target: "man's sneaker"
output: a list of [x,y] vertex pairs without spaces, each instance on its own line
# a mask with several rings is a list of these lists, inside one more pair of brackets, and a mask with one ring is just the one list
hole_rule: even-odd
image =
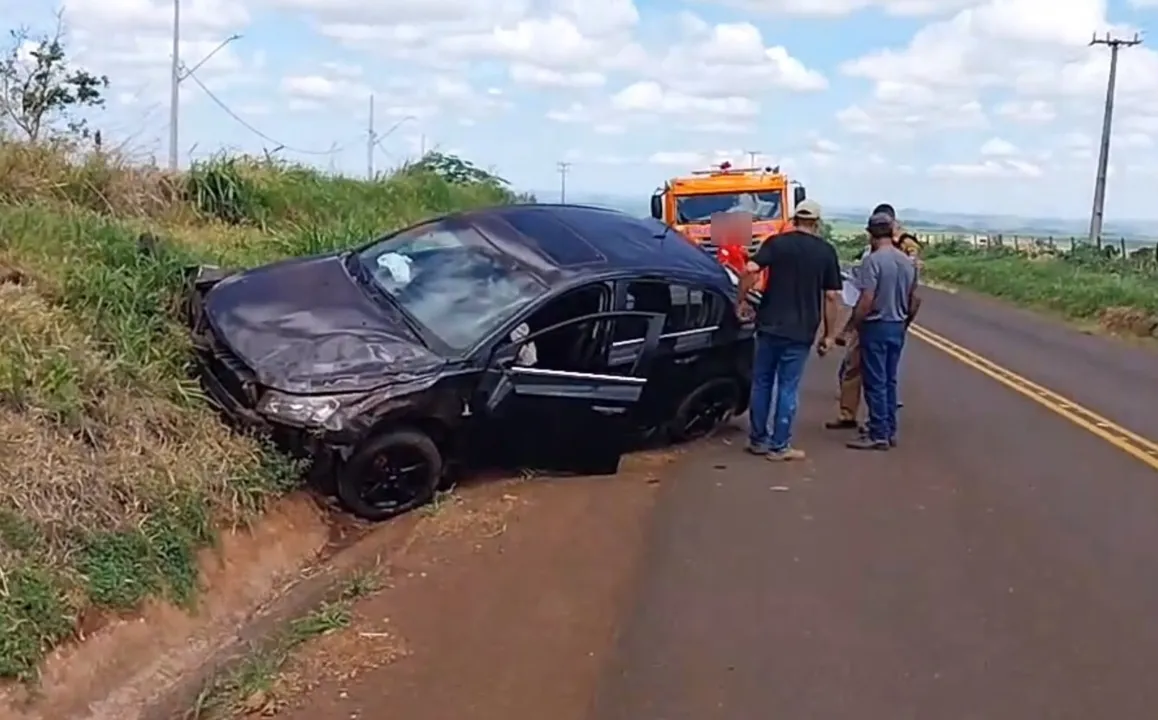
[[842,418],[825,422],[824,427],[831,430],[850,430],[859,428],[856,419],[850,419]]
[[893,448],[897,447],[897,440],[896,436],[894,436],[889,438],[888,442],[889,446]]
[[890,449],[890,443],[886,440],[875,440],[862,436],[855,440],[846,443],[846,447],[857,450],[865,450],[886,451]]
[[899,409],[904,407],[904,403],[902,401],[898,400],[897,403],[897,408]]
[[772,450],[767,453],[767,459],[771,461],[796,461],[806,459],[806,453],[802,450],[790,447],[780,450]]
[[752,455],[765,456],[770,452],[768,447],[760,444],[750,442],[745,446],[745,451]]

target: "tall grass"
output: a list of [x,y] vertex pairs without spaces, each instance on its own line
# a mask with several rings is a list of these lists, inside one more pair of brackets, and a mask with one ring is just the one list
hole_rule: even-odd
[[[1029,257],[1012,249],[979,249],[964,243],[944,243],[929,245],[925,258],[925,274],[930,278],[962,286],[1028,306],[1058,312],[1075,320],[1096,320],[1116,330],[1145,335],[1151,335],[1158,319],[1158,264],[1148,252],[1125,258],[1114,257],[1093,248],[1078,246],[1075,250]],[[1122,318],[1131,318],[1123,324]]]
[[254,441],[231,434],[219,424],[187,377],[188,341],[176,318],[183,266],[199,261],[241,266],[344,247],[437,213],[513,201],[513,194],[494,184],[454,185],[431,173],[408,171],[368,182],[335,177],[304,167],[246,157],[217,157],[178,175],[134,163],[115,153],[81,153],[67,144],[36,146],[0,142],[0,279],[0,380],[0,626],[0,677],[32,677],[45,651],[72,634],[79,617],[91,606],[128,609],[152,594],[187,602],[197,590],[195,552],[222,524],[241,522],[295,483],[296,466]]

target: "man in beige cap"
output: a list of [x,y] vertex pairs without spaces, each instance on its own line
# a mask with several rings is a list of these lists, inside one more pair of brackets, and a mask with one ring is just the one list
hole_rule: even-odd
[[822,321],[825,328],[817,349],[821,355],[833,348],[838,331],[839,307],[842,280],[837,251],[820,236],[821,208],[815,201],[806,200],[797,205],[793,218],[794,229],[766,239],[748,264],[739,289],[741,315],[750,315],[746,299],[763,271],[768,270],[767,284],[755,313],[757,332],[749,415],[750,429],[748,451],[777,460],[797,460],[806,455],[791,445],[792,430],[797,408],[799,388],[805,365]]

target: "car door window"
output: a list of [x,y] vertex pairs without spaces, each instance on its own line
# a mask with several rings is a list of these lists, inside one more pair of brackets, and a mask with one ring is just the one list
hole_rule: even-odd
[[[724,315],[727,301],[714,291],[680,283],[670,283],[654,280],[644,280],[627,283],[624,310],[637,310],[665,314],[666,318],[663,331],[665,335],[715,327],[719,325]],[[646,324],[625,319],[617,329],[615,342],[630,342],[642,338]]]

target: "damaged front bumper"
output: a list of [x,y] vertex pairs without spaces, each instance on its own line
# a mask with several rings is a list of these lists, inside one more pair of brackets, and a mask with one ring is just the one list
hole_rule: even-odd
[[257,411],[261,389],[254,372],[217,338],[205,314],[204,307],[205,294],[218,282],[233,273],[213,267],[203,266],[188,269],[184,310],[193,350],[193,371],[207,399],[219,412],[227,423],[237,431],[269,440],[280,450],[293,457],[320,460],[332,460],[345,455],[349,439],[276,422]]

